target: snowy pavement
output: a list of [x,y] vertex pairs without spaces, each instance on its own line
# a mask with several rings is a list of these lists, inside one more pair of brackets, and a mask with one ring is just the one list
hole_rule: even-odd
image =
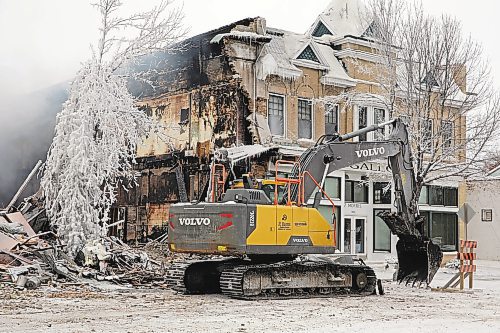
[[[290,332],[294,331],[313,332],[443,332],[457,331],[500,332],[500,262],[478,261],[478,271],[475,278],[476,287],[473,293],[448,293],[405,287],[392,282],[384,282],[386,295],[365,297],[340,297],[325,299],[254,301],[233,300],[220,295],[186,296],[167,291],[145,290],[94,292],[22,292],[10,293],[0,290],[0,332],[133,332]],[[441,269],[433,282],[433,287],[441,286],[454,275],[452,271]],[[381,278],[390,278],[392,271],[381,266],[376,268]]]

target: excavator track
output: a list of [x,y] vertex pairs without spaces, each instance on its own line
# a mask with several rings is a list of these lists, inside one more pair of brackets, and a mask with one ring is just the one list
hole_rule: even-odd
[[365,265],[346,265],[334,263],[305,261],[294,262],[290,261],[262,264],[254,264],[250,262],[236,259],[190,262],[182,262],[174,263],[167,271],[167,280],[172,289],[184,293],[190,294],[221,293],[232,298],[251,300],[327,297],[331,297],[339,295],[357,295],[362,296],[374,294],[377,286],[377,279],[373,269]]
[[166,272],[166,277],[167,285],[172,289],[179,292],[189,294],[206,294],[221,293],[220,284],[220,277],[223,270],[227,268],[240,264],[245,261],[235,258],[225,258],[223,259],[197,260],[179,261],[172,263]]
[[179,292],[184,293],[186,292],[186,287],[184,283],[184,278],[186,269],[193,263],[186,261],[184,262],[175,262],[170,265],[166,272],[166,281],[168,286],[172,289]]
[[363,296],[374,294],[377,286],[377,278],[372,268],[362,265],[344,265],[329,263],[307,262],[279,262],[281,263],[254,265],[238,266],[226,269],[221,273],[220,284],[222,293],[230,297],[249,300],[327,297],[346,294]]

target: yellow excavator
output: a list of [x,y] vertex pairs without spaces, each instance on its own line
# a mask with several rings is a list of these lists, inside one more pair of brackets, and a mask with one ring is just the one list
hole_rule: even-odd
[[[368,160],[387,158],[394,182],[396,212],[380,215],[394,234],[398,235],[397,251],[399,261],[398,280],[413,284],[430,283],[442,260],[442,253],[439,247],[423,235],[423,219],[419,216],[417,202],[414,197],[415,179],[406,125],[399,118],[389,122],[372,126],[344,135],[333,134],[321,137],[315,145],[304,152],[297,162],[279,160],[275,163],[276,169],[274,178],[256,185],[251,177],[245,176],[242,183],[231,188],[227,186],[226,163],[213,163],[207,202],[179,203],[171,207],[169,217],[169,247],[172,252],[198,254],[197,259],[176,261],[167,269],[167,280],[173,289],[191,294],[210,293],[222,293],[234,298],[249,299],[328,297],[340,294],[372,295],[377,291],[384,293],[382,287],[373,270],[360,260],[352,261],[338,260],[312,261],[300,255],[315,254],[335,254],[337,248],[336,221],[333,202],[324,191],[318,181],[331,172]],[[393,127],[388,140],[372,142],[347,142],[347,140],[368,132],[381,129],[387,126]],[[326,219],[317,209],[322,198],[330,201],[332,205],[331,219]],[[291,171],[286,178],[278,172],[284,163],[291,167]]]

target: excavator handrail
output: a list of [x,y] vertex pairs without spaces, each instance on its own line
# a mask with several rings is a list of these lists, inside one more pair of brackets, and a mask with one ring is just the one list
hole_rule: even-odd
[[[334,203],[333,201],[330,197],[323,189],[321,186],[315,179],[309,171],[303,171],[301,177],[301,184],[302,188],[304,186],[304,182],[303,181],[305,177],[305,175],[308,175],[312,181],[313,181],[316,186],[321,192],[330,202],[334,207]],[[304,195],[304,191],[303,188],[300,192],[300,194],[302,197],[300,201],[300,202],[305,203],[306,203]]]
[[[287,194],[288,192],[287,204],[288,206],[292,205],[291,197],[290,184],[292,183],[297,184],[300,188],[300,166],[299,162],[294,161],[282,160],[277,160],[275,164],[275,178],[276,182],[280,181],[286,183],[287,185]],[[299,170],[299,178],[289,178],[279,177],[278,175],[279,169],[278,171],[280,163],[281,164],[286,164],[290,165],[297,166]],[[278,187],[277,185],[275,186],[274,205],[278,205]],[[299,201],[300,196],[297,200]]]

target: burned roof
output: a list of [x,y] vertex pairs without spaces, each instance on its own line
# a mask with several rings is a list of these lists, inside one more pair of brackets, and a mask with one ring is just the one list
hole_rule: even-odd
[[[156,53],[141,59],[131,67],[131,78],[128,83],[128,87],[132,94],[139,98],[153,97],[176,91],[188,90],[192,88],[211,84],[218,80],[223,81],[225,77],[232,75],[230,66],[222,51],[223,45],[218,43],[211,43],[212,39],[217,35],[228,33],[238,25],[249,26],[256,18],[246,18],[227,25],[189,38],[173,46],[171,50]],[[222,69],[222,75],[211,77],[207,76],[206,67],[208,61],[219,61]]]

